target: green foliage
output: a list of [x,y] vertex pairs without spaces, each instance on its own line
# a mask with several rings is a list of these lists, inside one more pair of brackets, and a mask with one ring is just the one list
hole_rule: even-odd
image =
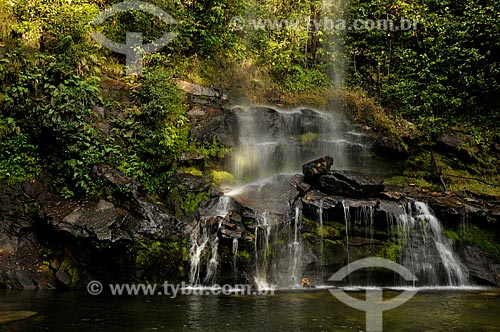
[[188,259],[188,251],[185,240],[177,242],[172,242],[144,239],[139,239],[135,241],[134,251],[136,264],[136,269],[142,271],[141,280],[153,282],[163,282],[165,275],[172,275],[172,273],[177,272],[183,261]]
[[451,230],[447,230],[443,233],[453,242],[451,243],[455,243],[460,240],[460,237],[455,231]]
[[209,199],[210,197],[210,193],[208,192],[198,192],[200,193],[192,192],[188,192],[182,199],[181,207],[184,212],[190,213],[194,212],[200,203]]
[[203,174],[204,173],[200,170],[194,167],[183,167],[178,170],[182,173],[193,175],[196,176],[202,176]]
[[249,262],[251,257],[251,255],[248,251],[244,250],[240,250],[239,252],[238,250],[238,257],[246,262]]
[[20,182],[36,178],[41,170],[39,164],[37,152],[35,146],[29,143],[28,137],[23,134],[16,135],[0,143],[0,179],[5,179],[10,183]]
[[122,137],[124,148],[128,153],[116,156],[114,161],[125,174],[141,181],[149,191],[165,195],[168,191],[169,185],[169,179],[175,172],[177,165],[177,159],[183,151],[188,150],[189,146],[187,120],[185,116],[186,108],[182,102],[183,96],[177,88],[169,72],[163,69],[146,72],[138,97],[142,104],[141,108],[132,108],[128,110],[126,118],[115,122],[117,135]]
[[497,14],[500,9],[499,4],[485,1],[438,2],[426,0],[378,2],[380,1],[351,1],[351,19],[392,19],[397,23],[402,18],[418,21],[416,30],[404,31],[358,30],[347,34],[347,44],[351,59],[349,80],[351,84],[361,86],[379,99],[387,107],[396,110],[409,119],[415,121],[426,133],[428,139],[433,138],[451,124],[464,122],[481,123],[482,128],[487,125],[495,126],[500,116],[498,108],[500,85],[500,71],[492,51],[500,45],[500,26],[497,19]]
[[403,248],[403,244],[399,243],[391,242],[386,242],[385,241],[384,246],[381,250],[381,251],[377,256],[383,257],[395,262],[397,262],[399,259]]

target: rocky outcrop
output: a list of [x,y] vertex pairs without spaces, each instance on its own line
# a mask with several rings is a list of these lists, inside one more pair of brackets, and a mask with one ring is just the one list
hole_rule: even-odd
[[188,96],[191,103],[202,105],[208,104],[215,105],[219,105],[219,106],[228,101],[228,96],[220,90],[215,88],[202,86],[198,84],[193,83],[178,79],[176,79],[177,84],[179,88],[185,92]]
[[481,284],[500,285],[500,263],[496,262],[489,257],[488,253],[475,246],[469,246],[469,245],[462,249],[462,256],[468,268],[471,277],[473,277],[477,282]]
[[235,113],[230,110],[219,108],[215,108],[208,106],[196,105],[191,108],[187,114],[190,121],[192,135],[195,140],[202,143],[210,142],[211,143],[215,141],[227,147],[235,147],[238,142],[237,123],[237,118]]
[[[314,186],[323,192],[328,194],[335,195],[353,197],[366,197],[375,196],[384,191],[383,181],[366,175],[362,173],[353,171],[330,170],[333,164],[333,158],[329,156],[325,156],[307,163],[303,165],[304,182],[310,186]],[[302,192],[307,187],[300,185],[300,181],[294,183]]]
[[[451,232],[452,236],[469,225],[483,229],[488,234],[499,234],[499,230],[496,226],[500,209],[499,203],[491,200],[458,196],[450,193],[438,193],[414,188],[399,192],[385,192],[382,181],[354,172],[329,170],[330,165],[324,161],[329,159],[324,157],[304,165],[304,171],[308,176],[295,175],[289,183],[299,192],[306,224],[304,231],[309,242],[319,256],[319,242],[323,243],[321,251],[323,265],[342,267],[346,257],[339,254],[334,255],[329,251],[336,250],[345,251],[345,246],[349,247],[350,259],[366,257],[372,255],[390,254],[392,232],[400,217],[408,214],[416,201],[426,202],[441,221],[445,228]],[[456,246],[475,283],[484,284],[500,285],[500,263],[495,261],[491,252],[486,252],[463,237]],[[406,247],[405,252],[419,252],[420,247]],[[346,220],[349,220],[349,243],[345,234]],[[322,214],[322,229],[320,232],[318,223],[320,210]],[[308,273],[315,274],[314,268],[310,268]],[[311,166],[318,165],[319,172]],[[318,232],[324,234],[321,238],[317,236]],[[434,265],[440,265],[437,260]],[[417,241],[411,245],[418,245]],[[339,242],[344,245],[339,247]]]
[[455,133],[451,133],[443,134],[437,137],[436,141],[438,149],[448,154],[450,153],[455,155],[463,161],[469,163],[474,163],[478,161],[476,154],[478,152],[476,148],[471,147],[469,143],[467,135],[459,132]]
[[0,288],[5,287],[19,289],[57,288],[59,282],[43,261],[40,253],[39,238],[35,221],[41,218],[39,200],[52,201],[52,197],[46,193],[47,183],[33,182],[13,185],[1,184],[0,189]]
[[382,181],[358,172],[350,171],[334,171],[329,174],[322,175],[319,179],[320,188],[325,192],[330,194],[354,197],[366,197],[372,195],[376,195],[383,191],[384,187]]
[[315,179],[321,175],[329,173],[334,161],[332,157],[328,156],[325,156],[312,161],[307,163],[302,166],[304,176],[307,180],[311,180]]
[[127,177],[121,172],[106,165],[95,165],[94,174],[114,189],[114,194],[82,202],[67,201],[52,193],[47,176],[44,181],[37,181],[11,186],[4,183],[0,188],[0,286],[16,289],[42,289],[80,286],[93,279],[105,281],[133,280],[140,277],[136,268],[136,257],[137,243],[152,241],[164,241],[170,243],[180,243],[185,236],[185,225],[160,207],[153,203],[141,184]]

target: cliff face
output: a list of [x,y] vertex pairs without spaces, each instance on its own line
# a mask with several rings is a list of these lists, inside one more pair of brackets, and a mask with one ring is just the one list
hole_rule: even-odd
[[[388,216],[397,214],[401,206],[413,200],[425,201],[443,223],[457,251],[473,276],[479,283],[500,284],[500,247],[498,241],[500,230],[500,206],[492,197],[463,197],[449,193],[440,193],[414,187],[396,189],[381,182],[353,172],[329,171],[332,163],[328,158],[318,162],[304,165],[304,176],[279,177],[279,186],[261,185],[258,191],[242,192],[235,196],[231,210],[224,217],[217,212],[220,193],[212,189],[212,197],[200,204],[194,216],[174,214],[158,204],[156,199],[148,194],[140,183],[104,164],[94,166],[93,176],[103,183],[103,188],[109,189],[87,201],[75,201],[63,199],[52,186],[50,174],[44,174],[36,181],[14,185],[0,184],[0,287],[24,289],[83,287],[89,280],[100,280],[104,282],[186,280],[189,260],[190,237],[196,227],[210,227],[217,238],[221,262],[221,281],[239,281],[252,283],[255,270],[259,268],[256,257],[264,254],[255,252],[258,241],[262,241],[263,219],[274,225],[297,218],[294,206],[301,205],[301,220],[298,228],[303,246],[300,263],[304,271],[313,273],[321,265],[327,265],[334,270],[346,264],[346,247],[350,249],[351,258],[369,255],[384,255],[395,260],[395,248],[388,238]],[[194,100],[188,115],[191,122],[191,137],[198,142],[217,141],[228,147],[237,147],[240,142],[237,123],[237,113],[242,109],[229,110],[219,105],[220,97],[214,96],[215,100],[204,101]],[[364,229],[353,228],[349,244],[343,223],[345,216],[342,203],[348,201],[352,215],[363,214],[366,209],[374,211],[375,231],[373,238],[367,237]],[[178,174],[175,180],[182,183],[187,191],[206,190],[211,187],[210,178],[188,174]],[[262,126],[276,126],[278,112],[268,108],[266,122]],[[186,154],[181,161],[189,165],[198,163],[201,157],[195,154]],[[285,253],[286,249],[280,241],[276,241],[274,249]],[[292,240],[295,235],[288,224],[287,234]],[[321,229],[318,211],[321,206],[323,223]],[[238,253],[234,253],[234,240],[239,241]],[[209,252],[202,252],[202,259],[209,257]],[[238,275],[234,275],[235,266],[238,266]],[[227,163],[230,156],[220,163]]]
[[[99,177],[109,185],[122,189],[122,193],[83,202],[68,201],[51,192],[48,177],[44,177],[39,181],[14,185],[1,185],[0,190],[0,284],[4,287],[18,289],[35,289],[77,287],[84,285],[90,280],[117,281],[127,281],[156,278],[155,265],[162,264],[161,274],[174,278],[182,278],[184,269],[183,246],[186,242],[183,224],[163,209],[151,202],[138,183],[126,177],[118,171],[103,165],[95,167],[95,176]],[[157,245],[165,242],[169,245]]]

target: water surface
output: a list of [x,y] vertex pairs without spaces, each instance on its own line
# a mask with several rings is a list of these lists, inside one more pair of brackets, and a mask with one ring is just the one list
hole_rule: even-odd
[[[0,326],[0,331],[11,332],[52,331],[72,331],[76,332],[103,331],[109,332],[184,331],[224,332],[243,331],[311,331],[365,331],[365,317],[364,313],[346,306],[333,297],[326,289],[310,291],[287,291],[265,296],[180,296],[174,299],[160,296],[150,297],[137,296],[131,297],[93,296],[80,292],[58,292],[0,291],[0,311],[13,310],[33,310],[40,313],[36,317]],[[500,292],[497,288],[474,291],[448,291],[427,289],[419,292],[415,297],[405,304],[384,314],[384,331],[458,331],[463,332],[500,331]],[[398,293],[385,291],[384,296],[394,297]],[[361,292],[352,295],[362,297]]]

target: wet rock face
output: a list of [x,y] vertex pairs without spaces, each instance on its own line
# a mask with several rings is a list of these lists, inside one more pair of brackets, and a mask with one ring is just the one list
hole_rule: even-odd
[[238,141],[238,122],[236,114],[232,111],[226,109],[212,108],[208,106],[202,106],[196,105],[187,113],[191,126],[191,130],[194,140],[205,143],[216,141],[227,147],[233,147],[237,145]]
[[369,177],[362,173],[351,171],[334,171],[329,174],[327,174],[320,176],[319,181],[320,187],[324,192],[335,195],[341,195],[353,197],[364,197],[376,195],[380,193],[384,190],[384,186],[382,185],[382,181],[371,177]]
[[326,174],[330,171],[334,161],[332,157],[326,156],[307,163],[302,166],[304,177],[307,179],[313,179],[321,175]]
[[[329,156],[325,156],[307,163],[303,165],[304,182],[319,189],[323,192],[328,194],[352,197],[364,197],[375,196],[384,191],[383,181],[360,172],[343,170],[330,170],[334,162],[333,158]],[[304,186],[300,184],[297,188],[303,187],[302,191],[306,190]],[[296,181],[296,184],[301,183]]]
[[133,280],[137,278],[135,256],[131,254],[137,241],[147,241],[180,242],[185,235],[185,227],[181,222],[149,200],[142,185],[107,165],[97,165],[93,173],[112,187],[122,188],[119,195],[82,202],[69,202],[51,193],[48,179],[10,186],[5,184],[0,186],[0,288],[27,289],[48,289],[79,286],[89,280],[97,279],[105,281]]
[[0,288],[27,289],[50,288],[56,288],[58,281],[40,259],[39,240],[36,231],[36,226],[33,221],[40,217],[37,212],[40,208],[35,199],[51,200],[45,193],[46,184],[31,182],[24,184],[19,184],[12,186],[5,184],[0,185]]
[[462,252],[462,257],[464,257],[465,262],[467,265],[470,275],[475,279],[481,284],[487,283],[493,285],[500,285],[500,265],[498,262],[496,263],[488,257],[487,253],[475,246],[466,246]]

